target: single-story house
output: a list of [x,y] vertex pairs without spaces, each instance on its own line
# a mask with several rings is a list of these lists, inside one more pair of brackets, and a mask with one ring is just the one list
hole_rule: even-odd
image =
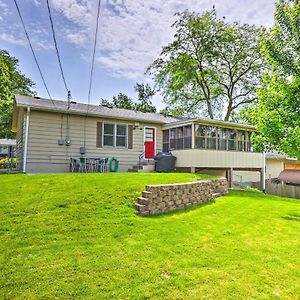
[[8,139],[4,138],[6,139],[0,139],[0,159],[8,157],[9,158],[13,158],[15,154],[16,142],[16,140],[12,139]]
[[255,131],[255,127],[247,125],[201,118],[186,119],[154,113],[148,113],[72,102],[44,99],[37,97],[27,97],[16,95],[14,106],[12,130],[17,133],[16,155],[21,171],[30,173],[69,172],[70,157],[79,157],[82,153],[89,157],[116,157],[120,162],[120,171],[127,171],[137,164],[140,157],[147,160],[153,160],[156,153],[160,151],[171,151],[176,157],[176,171],[202,172],[219,175],[225,175],[232,180],[233,171],[250,171],[263,173],[264,164],[263,153],[254,152],[250,140],[251,134]]

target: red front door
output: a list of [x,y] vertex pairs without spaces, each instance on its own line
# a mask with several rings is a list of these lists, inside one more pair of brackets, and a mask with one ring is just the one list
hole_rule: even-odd
[[147,128],[146,126],[145,131],[145,158],[148,159],[153,159],[155,155],[155,129],[153,128]]

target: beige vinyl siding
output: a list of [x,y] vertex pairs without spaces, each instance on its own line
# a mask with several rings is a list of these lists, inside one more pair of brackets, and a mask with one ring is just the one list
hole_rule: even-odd
[[279,175],[282,170],[283,172],[284,166],[284,160],[278,159],[267,159],[266,162],[266,179],[273,178],[278,178]]
[[23,157],[23,150],[24,152],[23,146],[25,130],[25,124],[24,113],[23,109],[19,109],[18,114],[17,134],[16,137],[16,153],[15,153],[17,161],[17,169],[20,170],[22,169]]
[[[70,132],[71,146],[63,146],[58,145],[58,140],[61,139],[61,130],[64,141],[67,133],[67,115],[63,114],[63,122],[61,122],[61,114],[56,113],[31,110],[30,118],[28,149],[27,166],[27,172],[31,173],[44,172],[48,173],[57,172],[68,172],[69,168],[69,163],[70,157],[80,157],[79,147],[84,146],[84,130],[85,116],[70,115]],[[97,132],[97,122],[123,124],[130,125],[134,125],[134,121],[130,121],[106,119],[94,117],[86,117],[86,152],[85,157],[109,158],[115,157],[120,161],[119,170],[126,171],[138,162],[138,157],[144,150],[144,126],[156,127],[156,141],[157,149],[162,149],[162,132],[161,125],[143,123],[139,122],[139,127],[133,130],[133,149],[105,147],[97,148],[96,142]]]
[[224,168],[263,168],[263,154],[261,153],[248,152],[230,151],[213,150],[191,149],[185,150],[176,150],[171,152],[177,157],[176,163],[176,167],[185,167]]
[[250,171],[233,171],[233,181],[238,182],[256,182],[260,181],[260,172]]

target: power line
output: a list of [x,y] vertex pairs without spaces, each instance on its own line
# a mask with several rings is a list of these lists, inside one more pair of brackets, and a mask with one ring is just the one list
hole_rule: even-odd
[[95,58],[96,47],[97,45],[98,31],[99,23],[99,19],[101,4],[101,0],[98,1],[97,17],[96,26],[94,42],[93,52],[92,63],[90,74],[89,84],[88,97],[88,106],[90,103],[90,97],[92,84],[93,74]]
[[49,0],[47,0],[47,5],[49,17],[51,25],[52,33],[55,46],[57,56],[59,64],[61,74],[65,88],[68,94],[69,91],[64,74],[61,61],[59,52],[57,42],[55,33],[54,26],[52,18],[51,11],[49,3]]
[[44,86],[50,99],[52,100],[52,98],[51,96],[48,88],[43,75],[39,64],[35,53],[31,42],[27,31],[18,5],[17,0],[14,0],[15,5],[19,16],[25,33],[27,39],[36,64],[40,75],[42,79]]
[[89,81],[88,96],[88,103],[87,110],[84,123],[84,147],[86,143],[86,121],[88,114],[89,109],[91,92],[93,77],[94,66],[95,60],[95,56],[97,44],[98,32],[99,23],[99,19],[101,4],[101,0],[99,0],[98,3],[97,13],[96,24],[95,35],[93,49],[92,63],[91,68]]

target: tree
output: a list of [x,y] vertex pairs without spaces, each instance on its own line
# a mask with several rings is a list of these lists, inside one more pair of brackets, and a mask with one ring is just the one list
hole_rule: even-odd
[[274,150],[296,157],[300,160],[300,49],[299,45],[300,37],[300,3],[285,0],[281,0],[276,4],[275,23],[262,40],[262,46],[261,50],[271,68],[270,72],[265,74],[262,87],[258,90],[258,103],[253,107],[249,107],[243,114],[246,119],[257,127],[258,131],[254,138],[255,144],[259,149]]
[[213,119],[223,117],[226,121],[230,119],[232,113],[240,109],[244,104],[251,103],[257,99],[256,90],[259,85],[259,80],[262,74],[263,64],[258,51],[258,37],[260,30],[252,26],[237,23],[229,24],[223,20],[217,19],[215,9],[201,15],[187,11],[177,14],[179,18],[172,26],[176,29],[173,42],[163,48],[159,58],[150,65],[146,72],[154,77],[156,83],[162,92],[167,105],[177,110],[182,111],[188,116],[196,116],[200,113]]
[[106,106],[113,108],[120,108],[124,109],[135,110],[145,112],[156,112],[156,108],[155,107],[152,103],[151,101],[151,97],[155,94],[154,90],[147,84],[146,85],[142,83],[136,83],[135,87],[134,88],[135,90],[138,94],[138,101],[137,103],[133,102],[131,98],[123,93],[119,93],[118,95],[113,97],[112,101],[107,100],[102,98],[101,101],[101,105]]
[[116,96],[113,96],[113,99],[111,103],[110,101],[105,99],[101,99],[101,105],[118,108],[133,110],[135,106],[135,105],[130,97],[122,93],[120,93]]
[[34,85],[33,81],[28,78],[24,75],[18,70],[18,60],[14,57],[9,54],[6,50],[0,50],[0,137],[7,138],[11,138],[15,136],[11,131],[12,114],[14,94],[27,95],[31,96],[35,94],[32,90]]
[[154,96],[155,92],[147,83],[146,85],[142,83],[143,84],[136,83],[135,87],[134,88],[135,90],[138,94],[138,101],[135,106],[135,109],[139,111],[146,112],[156,112],[156,107],[152,104],[151,99]]

